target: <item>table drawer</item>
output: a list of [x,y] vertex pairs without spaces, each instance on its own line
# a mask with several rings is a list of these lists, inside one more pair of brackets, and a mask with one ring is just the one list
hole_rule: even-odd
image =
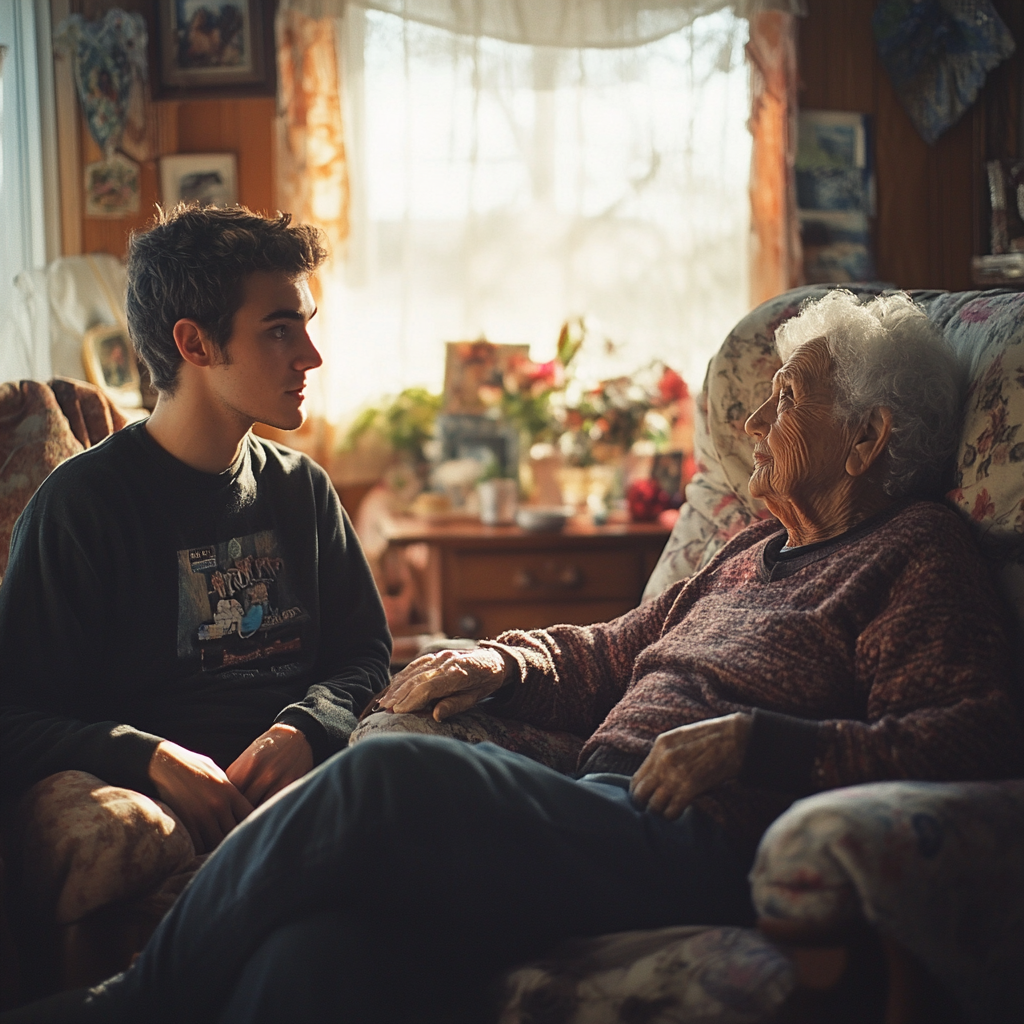
[[613,549],[593,551],[486,552],[454,552],[453,595],[457,600],[549,601],[624,600],[636,603],[645,582],[640,578],[643,566],[636,550]]

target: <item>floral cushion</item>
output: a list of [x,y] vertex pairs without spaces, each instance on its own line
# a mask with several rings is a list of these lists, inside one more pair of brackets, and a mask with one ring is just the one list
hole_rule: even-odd
[[505,977],[505,1000],[498,1024],[632,1024],[636,1022],[742,1024],[770,1019],[795,987],[794,967],[778,947],[755,930],[730,927],[679,927],[656,930],[627,932],[565,943],[543,961],[523,966]]
[[1017,1021],[1024,1002],[1024,839],[1024,780],[995,783],[878,783],[822,793],[797,802],[771,826],[761,843],[751,877],[754,903],[761,916],[832,927],[862,915],[918,958],[956,996],[969,1022]]
[[[1009,595],[1024,622],[1024,401],[1024,293],[995,290],[953,293],[922,290],[910,293],[951,341],[971,379],[963,437],[958,459],[956,488],[948,496],[977,527],[982,540],[998,550]],[[824,295],[828,286],[806,286],[767,301],[738,323],[710,363],[703,391],[698,400],[695,433],[696,475],[687,487],[685,505],[644,594],[646,600],[701,568],[730,537],[767,512],[750,496],[747,484],[752,470],[752,442],[742,428],[747,417],[769,395],[771,378],[780,363],[774,347],[774,332],[779,325],[797,312],[802,301]],[[850,286],[857,294],[878,295],[885,285]]]
[[6,570],[12,531],[16,520],[39,485],[55,467],[69,457],[82,451],[84,447],[76,438],[52,390],[41,382],[25,381],[0,384],[0,579]]
[[[140,793],[110,785],[83,771],[66,771],[50,776],[36,784],[19,803],[15,827],[5,838],[9,852],[16,849],[23,900],[38,919],[67,924],[78,921],[102,907],[158,893],[169,879],[195,871],[200,863],[189,834],[170,808]],[[182,886],[175,885],[175,896]]]

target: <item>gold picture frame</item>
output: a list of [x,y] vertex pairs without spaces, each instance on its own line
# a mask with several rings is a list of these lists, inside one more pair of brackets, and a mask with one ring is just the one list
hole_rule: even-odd
[[88,330],[83,337],[82,360],[87,380],[101,388],[114,403],[125,408],[141,408],[143,404],[140,373],[131,340],[121,326],[102,325]]

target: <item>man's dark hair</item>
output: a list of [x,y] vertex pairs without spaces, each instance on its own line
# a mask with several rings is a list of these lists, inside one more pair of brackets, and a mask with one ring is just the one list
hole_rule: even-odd
[[151,229],[132,233],[128,248],[126,313],[130,334],[137,353],[148,368],[155,389],[171,395],[176,388],[181,357],[173,338],[174,323],[183,318],[195,319],[222,351],[231,337],[234,317],[243,302],[245,281],[253,272],[281,272],[298,277],[309,276],[328,256],[320,230],[307,225],[292,225],[289,213],[270,218],[257,215],[243,207],[227,209],[180,203],[168,211],[160,210]]

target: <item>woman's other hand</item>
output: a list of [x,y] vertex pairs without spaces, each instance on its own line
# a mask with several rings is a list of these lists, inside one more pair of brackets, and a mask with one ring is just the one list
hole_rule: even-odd
[[506,681],[507,663],[505,658],[498,650],[487,648],[468,651],[443,651],[418,658],[395,676],[390,686],[377,698],[376,705],[380,710],[403,713],[419,711],[433,704],[433,718],[439,722],[474,705],[500,688]]
[[679,817],[696,797],[722,783],[738,776],[742,767],[753,717],[745,712],[725,716],[685,725],[660,734],[647,757],[631,780],[630,789],[634,802],[671,820]]

